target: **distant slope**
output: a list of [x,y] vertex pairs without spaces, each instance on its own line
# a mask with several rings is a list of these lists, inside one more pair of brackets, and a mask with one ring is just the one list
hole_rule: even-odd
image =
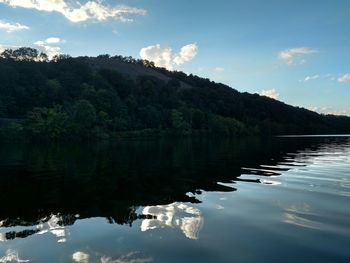
[[[151,76],[159,79],[163,81],[168,81],[172,78],[161,72],[156,70],[156,68],[151,67],[147,67],[141,63],[127,62],[120,59],[112,59],[106,56],[101,56],[97,57],[79,57],[76,59],[90,66],[93,70],[98,71],[102,69],[107,69],[116,71],[124,75],[130,76],[131,78],[136,79],[141,76]],[[189,88],[192,87],[185,82],[181,81],[181,86],[184,88]],[[134,61],[136,60],[131,60]]]
[[155,67],[152,62],[127,57],[103,55],[96,57],[84,57],[72,58],[68,56],[55,57],[53,61],[48,61],[45,56],[32,49],[24,48],[16,52],[8,50],[0,55],[0,116],[2,135],[9,135],[57,138],[66,137],[85,138],[136,135],[142,136],[171,134],[176,135],[201,134],[205,133],[225,135],[254,135],[344,133],[350,133],[350,118],[345,116],[321,115],[305,109],[291,106],[279,101],[256,94],[242,93],[225,85],[192,75]]
[[152,76],[157,78],[163,81],[167,81],[171,78],[159,72],[152,68],[143,66],[142,64],[127,62],[117,59],[112,59],[108,57],[100,56],[102,57],[80,57],[76,59],[84,63],[85,63],[98,72],[101,69],[107,69],[114,70],[122,74],[128,75],[134,79],[140,76]]
[[[322,132],[331,133],[340,133],[349,132],[350,118],[346,116],[322,115],[304,108],[296,107],[286,104],[277,100],[255,94],[241,93],[224,84],[216,83],[206,79],[191,75],[189,76],[182,72],[172,72],[163,68],[151,67],[147,67],[141,64],[131,63],[119,60],[115,60],[107,58],[90,58],[85,60],[91,67],[100,69],[107,68],[136,78],[142,76],[152,76],[165,81],[172,79],[180,81],[182,87],[191,88],[192,90],[182,91],[182,94],[189,103],[195,103],[195,106],[204,111],[208,106],[207,101],[201,101],[195,98],[201,96],[208,99],[219,101],[222,105],[217,110],[217,114],[227,117],[233,117],[241,121],[251,123],[256,123],[264,128],[266,133],[274,133],[274,130],[280,130],[281,133],[318,133]],[[283,128],[278,128],[278,126],[286,126]]]

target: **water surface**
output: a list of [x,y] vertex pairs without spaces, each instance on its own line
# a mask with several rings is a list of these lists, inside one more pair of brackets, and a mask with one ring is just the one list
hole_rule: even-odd
[[264,139],[250,138],[233,140],[203,139],[140,141],[128,141],[111,144],[61,144],[49,145],[0,143],[0,262],[99,262],[103,263],[188,262],[350,262],[350,137],[328,137],[296,137]]

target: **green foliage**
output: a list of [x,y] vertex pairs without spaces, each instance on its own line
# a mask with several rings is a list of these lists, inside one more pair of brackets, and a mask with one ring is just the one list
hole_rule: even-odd
[[145,128],[158,128],[162,123],[161,114],[154,106],[148,105],[139,110],[139,114],[140,118],[144,124]]
[[192,109],[192,128],[195,129],[202,129],[205,123],[205,114],[201,111],[197,109]]
[[95,107],[88,101],[86,100],[79,100],[75,103],[74,108],[74,115],[73,117],[74,123],[78,132],[82,134],[88,134],[90,129],[96,124],[97,116]]
[[235,135],[244,134],[248,134],[250,130],[246,129],[246,128],[244,124],[232,118],[227,118],[217,115],[213,115],[212,113],[209,117],[209,128],[212,133],[219,134],[227,135],[231,134]]
[[109,90],[101,89],[96,93],[97,104],[97,108],[108,113],[112,116],[120,116],[122,113],[123,109],[123,105],[119,97],[117,92],[113,90]]
[[92,85],[88,85],[90,84],[83,83],[81,89],[82,89],[82,93],[81,95],[82,99],[88,100],[89,101],[95,105],[97,104],[97,95],[95,87]]
[[26,127],[30,134],[35,137],[47,137],[53,139],[57,139],[62,137],[67,134],[69,134],[71,130],[70,127],[69,117],[67,113],[63,111],[62,106],[57,105],[52,108],[43,108],[37,107],[28,113],[26,124]]
[[6,106],[4,102],[2,100],[0,96],[0,117],[2,117],[6,116]]
[[24,140],[25,136],[25,131],[23,125],[20,123],[13,122],[8,125],[1,127],[0,128],[0,137],[3,138],[10,140],[20,140],[18,141]]
[[44,90],[43,91],[44,98],[48,101],[56,102],[57,103],[61,101],[64,95],[63,89],[59,81],[55,79],[49,79],[51,80],[47,80],[46,86]]
[[118,117],[117,117],[112,120],[112,125],[111,123],[113,130],[114,131],[124,131],[128,130],[128,121],[126,119]]
[[9,59],[19,61],[46,61],[47,59],[47,55],[42,53],[39,53],[38,50],[32,48],[23,47],[14,50],[8,49],[4,50],[0,56],[1,57],[7,59]]
[[[194,133],[207,133],[224,135],[275,134],[328,133],[350,133],[350,118],[338,116],[322,115],[300,108],[292,107],[281,102],[254,94],[241,93],[225,85],[216,83],[206,79],[176,71],[172,72],[165,69],[155,67],[154,63],[129,57],[102,55],[96,58],[83,57],[73,58],[67,55],[59,55],[49,62],[46,55],[28,47],[15,50],[5,50],[0,56],[0,127],[3,136],[10,133],[19,136],[29,135],[34,137],[55,139],[66,138],[96,138],[105,139],[113,136],[149,136],[153,133],[157,135],[170,134],[182,136]],[[127,75],[117,71],[131,63],[135,74]]]
[[185,135],[190,133],[190,126],[188,122],[184,119],[183,114],[179,111],[174,109],[171,113],[172,126],[175,131],[179,134],[181,135]]
[[112,122],[108,114],[109,113],[103,112],[105,111],[100,111],[98,114],[97,118],[98,126],[103,127],[101,128],[107,129],[111,123]]

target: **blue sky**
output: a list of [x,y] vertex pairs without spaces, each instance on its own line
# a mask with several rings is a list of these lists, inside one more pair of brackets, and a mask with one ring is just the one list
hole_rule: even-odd
[[8,47],[27,46],[35,47],[50,54],[67,53],[73,56],[83,55],[118,54],[153,60],[159,65],[209,78],[229,85],[240,91],[254,92],[273,97],[290,104],[315,110],[319,112],[350,115],[350,0],[311,0],[307,1],[295,0],[291,1],[283,0],[220,0],[216,1],[202,0],[122,0],[93,0],[89,1],[77,0],[0,0],[0,50]]

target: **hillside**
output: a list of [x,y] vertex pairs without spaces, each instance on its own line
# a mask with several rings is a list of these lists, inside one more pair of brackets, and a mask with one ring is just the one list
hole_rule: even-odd
[[126,57],[103,55],[96,57],[79,57],[59,56],[49,61],[45,55],[29,48],[22,48],[16,51],[6,50],[0,56],[0,124],[3,136],[23,136],[57,138],[77,137],[82,138],[107,138],[112,136],[159,135],[170,134],[177,135],[200,134],[205,133],[227,135],[254,135],[344,133],[350,133],[350,118],[343,116],[321,115],[305,109],[291,106],[276,100],[254,94],[241,93],[225,85],[216,83],[206,79],[180,72],[172,72],[162,68],[158,68],[151,62]]

